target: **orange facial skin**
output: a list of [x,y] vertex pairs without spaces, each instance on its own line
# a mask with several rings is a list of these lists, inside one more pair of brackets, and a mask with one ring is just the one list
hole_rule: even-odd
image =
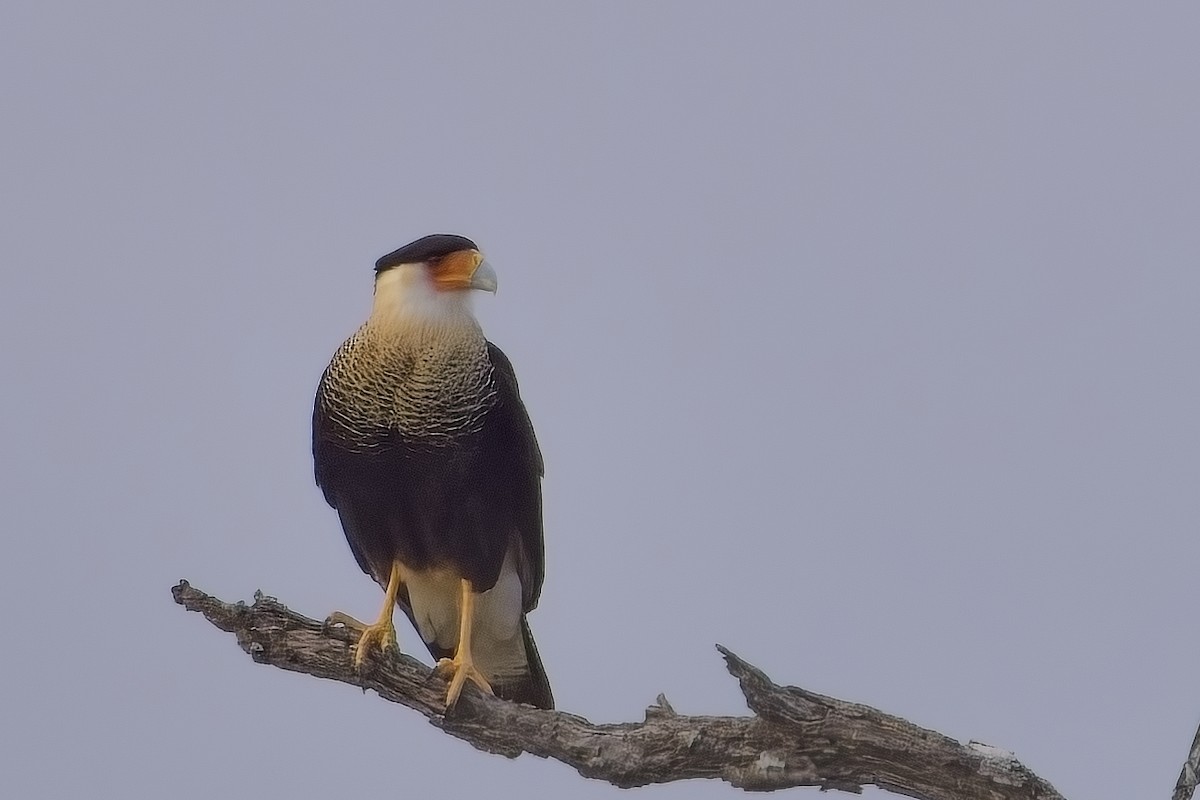
[[439,290],[463,290],[473,288],[472,278],[477,268],[483,261],[483,255],[477,250],[470,249],[452,252],[440,258],[430,265],[433,280]]

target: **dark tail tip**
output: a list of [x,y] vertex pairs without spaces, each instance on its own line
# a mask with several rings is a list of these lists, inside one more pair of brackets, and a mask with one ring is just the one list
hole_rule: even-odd
[[554,708],[554,701],[549,683],[526,618],[522,617],[522,632],[527,660],[530,670],[529,674],[515,681],[493,687],[497,696],[514,702],[523,703],[547,710]]

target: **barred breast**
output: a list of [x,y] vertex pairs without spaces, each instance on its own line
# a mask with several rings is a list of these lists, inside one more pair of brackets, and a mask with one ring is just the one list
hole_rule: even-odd
[[497,387],[483,334],[476,328],[395,330],[391,326],[367,323],[340,347],[322,377],[317,398],[330,423],[329,431],[343,448],[352,451],[372,451],[400,434],[402,441],[418,447],[443,447],[481,429],[486,413],[495,402]]

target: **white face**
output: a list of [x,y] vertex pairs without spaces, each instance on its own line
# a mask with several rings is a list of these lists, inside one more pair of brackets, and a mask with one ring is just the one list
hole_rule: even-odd
[[421,263],[395,266],[378,275],[376,279],[372,319],[380,321],[438,323],[466,322],[473,320],[470,291],[441,289],[437,287],[427,266]]

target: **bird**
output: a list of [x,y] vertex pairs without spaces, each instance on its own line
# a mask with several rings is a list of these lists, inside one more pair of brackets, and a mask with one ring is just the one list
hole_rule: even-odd
[[361,670],[370,651],[398,648],[392,613],[397,605],[404,611],[436,662],[434,672],[448,681],[446,709],[454,708],[467,681],[501,698],[547,709],[554,708],[553,694],[526,617],[538,604],[545,571],[541,489],[543,458],[509,358],[486,338],[471,308],[474,291],[496,292],[497,274],[472,240],[455,234],[433,234],[415,240],[376,261],[373,303],[367,320],[338,348],[320,379],[314,403],[312,443],[316,483],[336,513],[357,565],[384,590],[383,608],[370,625],[337,610],[327,620],[358,631],[354,665]]

